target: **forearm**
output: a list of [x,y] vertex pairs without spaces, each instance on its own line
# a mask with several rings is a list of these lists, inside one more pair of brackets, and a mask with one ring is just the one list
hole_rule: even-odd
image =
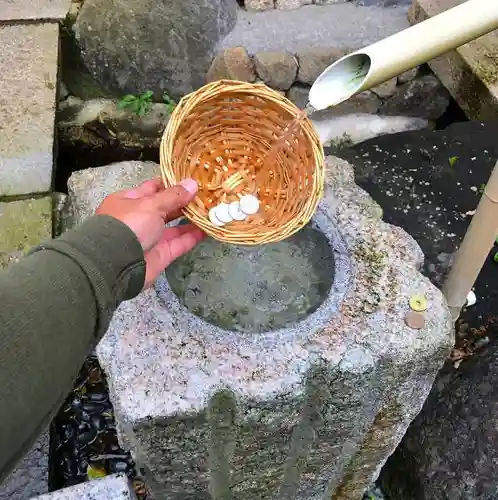
[[60,238],[40,247],[20,262],[0,274],[0,406],[3,410],[0,414],[0,480],[8,473],[54,415],[68,392],[86,356],[108,327],[112,314],[121,301],[131,298],[139,292],[143,284],[145,269],[141,247],[131,231],[118,221],[100,216],[93,218],[74,231],[70,231]]

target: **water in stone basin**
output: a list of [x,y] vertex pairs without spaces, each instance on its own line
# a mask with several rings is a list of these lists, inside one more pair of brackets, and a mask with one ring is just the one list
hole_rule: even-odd
[[[327,297],[334,278],[334,260],[333,251],[324,235],[311,227],[307,227],[298,233],[282,242],[254,247],[246,247],[224,244],[212,239],[206,240],[190,253],[179,259],[165,271],[170,286],[181,302],[194,314],[208,322],[227,330],[235,330],[248,333],[257,333],[278,329],[302,320],[317,309]],[[165,284],[160,280],[156,286],[159,297]]]

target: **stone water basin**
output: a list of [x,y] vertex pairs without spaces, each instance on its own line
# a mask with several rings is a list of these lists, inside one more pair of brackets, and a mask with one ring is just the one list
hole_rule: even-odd
[[304,319],[318,309],[326,299],[334,280],[334,253],[324,234],[310,226],[284,241],[272,244],[254,247],[235,246],[208,239],[187,255],[179,259],[166,270],[166,281],[160,280],[155,287],[159,297],[169,294],[165,287],[169,285],[184,306],[194,314],[211,324],[224,329],[250,333],[261,333],[289,326]]
[[[419,271],[424,256],[415,241],[401,229],[381,222],[382,209],[355,184],[352,167],[337,157],[328,157],[326,191],[310,226],[280,245],[248,249],[229,247],[208,240],[192,254],[176,262],[157,283],[156,287],[121,305],[96,353],[107,376],[121,445],[130,450],[156,499],[251,499],[358,500],[377,475],[421,407],[453,342],[452,322],[442,295]],[[75,173],[68,184],[77,221],[90,215],[106,194],[157,175],[158,166],[151,163],[127,162]],[[405,322],[409,299],[414,294],[426,296],[429,304],[422,329],[410,328]]]

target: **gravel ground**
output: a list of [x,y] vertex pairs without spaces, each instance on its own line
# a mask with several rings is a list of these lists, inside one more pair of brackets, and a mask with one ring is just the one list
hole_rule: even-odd
[[40,438],[16,469],[0,487],[0,500],[27,500],[48,492],[48,463],[49,435],[46,431]]

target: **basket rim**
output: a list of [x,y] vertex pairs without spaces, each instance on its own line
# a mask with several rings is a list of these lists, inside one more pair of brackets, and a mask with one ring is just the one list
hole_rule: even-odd
[[[325,157],[323,147],[310,119],[306,115],[300,124],[304,136],[309,144],[314,165],[312,175],[311,195],[305,197],[305,202],[295,217],[269,230],[262,231],[260,236],[255,233],[257,226],[245,232],[231,228],[230,225],[221,227],[213,225],[205,216],[201,216],[196,205],[191,203],[183,209],[184,216],[210,236],[222,242],[250,246],[272,243],[284,240],[302,229],[312,218],[323,195],[325,180]],[[262,83],[249,83],[236,80],[228,80],[224,79],[210,83],[183,97],[175,108],[163,133],[160,145],[160,166],[161,174],[164,184],[169,187],[178,184],[182,179],[178,178],[174,168],[173,159],[173,154],[179,129],[184,119],[194,111],[197,105],[227,94],[241,94],[257,96],[270,101],[277,105],[292,116],[297,116],[302,112],[297,106],[284,96]]]

